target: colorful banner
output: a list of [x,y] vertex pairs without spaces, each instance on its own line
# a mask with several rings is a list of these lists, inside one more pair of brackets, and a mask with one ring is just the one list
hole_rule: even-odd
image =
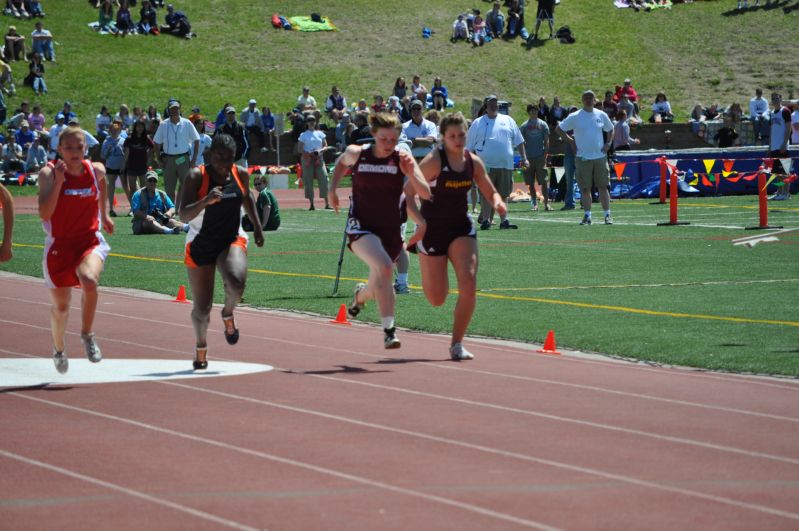
[[767,189],[768,185],[772,183],[777,176],[776,174],[772,174],[765,184],[762,190],[760,191],[764,191]]
[[703,162],[706,169],[706,174],[710,174],[713,167],[715,163],[715,159],[704,159]]
[[724,159],[723,162],[724,171],[728,174],[732,172],[732,169],[734,165],[734,160],[726,159]]
[[24,184],[26,176],[26,174],[24,173],[18,173],[17,176],[18,182],[20,186]]

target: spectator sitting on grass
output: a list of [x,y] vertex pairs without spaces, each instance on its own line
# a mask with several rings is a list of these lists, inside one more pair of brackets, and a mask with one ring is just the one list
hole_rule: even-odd
[[604,100],[602,101],[601,110],[606,113],[611,120],[617,120],[618,107],[617,103],[613,99],[613,91],[606,91]]
[[650,123],[672,123],[674,117],[669,103],[666,96],[662,91],[656,95],[655,103],[652,106],[653,113],[649,120]]
[[696,104],[691,112],[689,119],[689,123],[693,132],[701,137],[706,127],[702,124],[706,121],[705,108],[700,104]]
[[325,104],[325,110],[330,118],[336,122],[340,120],[347,107],[347,103],[345,98],[341,93],[338,87],[334,85],[331,88],[331,93],[328,97]]
[[157,12],[149,0],[142,0],[142,6],[140,9],[140,20],[137,29],[139,33],[158,35],[160,31],[157,21]]
[[456,42],[459,40],[469,40],[468,27],[464,17],[461,13],[453,23],[452,27],[452,31],[451,42]]
[[17,144],[22,148],[24,157],[26,156],[28,151],[35,141],[37,134],[30,129],[29,121],[25,120],[21,122],[19,130],[13,135]]
[[35,95],[47,94],[48,90],[44,79],[45,67],[40,53],[34,53],[29,64],[29,73],[25,80],[25,84],[32,86]]
[[37,20],[34,31],[31,33],[32,41],[32,48],[33,52],[42,54],[44,58],[50,61],[55,61],[55,56],[52,35],[50,31],[43,28],[43,23]]
[[487,33],[493,38],[499,38],[502,34],[504,29],[505,19],[504,15],[500,11],[500,2],[494,2],[492,9],[486,16],[486,23]]
[[165,16],[166,25],[161,27],[160,29],[162,33],[168,33],[183,38],[190,39],[196,36],[192,31],[191,25],[186,14],[181,11],[176,11],[172,4],[167,4],[167,13]]
[[99,7],[98,20],[98,25],[97,30],[101,32],[115,33],[116,29],[114,21],[114,8],[111,0],[102,0]]
[[120,34],[124,37],[130,32],[134,30],[134,26],[129,7],[128,0],[122,0],[116,16],[116,25],[117,31],[115,32],[115,36],[119,36]]
[[743,117],[743,113],[742,108],[740,104],[735,102],[730,105],[730,107],[723,113],[727,116],[729,116],[733,125],[737,125],[741,123]]
[[484,20],[480,14],[480,10],[475,10],[475,15],[472,24],[472,43],[473,47],[482,46],[484,45],[487,33],[486,32],[486,24]]
[[383,96],[379,94],[374,96],[374,104],[370,107],[371,113],[378,113],[386,111],[386,107]]
[[261,117],[261,113],[257,107],[257,101],[251,98],[248,102],[248,107],[241,112],[239,119],[249,135],[255,136],[260,141],[260,152],[266,152],[268,151],[264,127]]
[[37,17],[41,18],[46,17],[42,7],[40,0],[29,0],[29,13],[32,18]]
[[34,105],[33,110],[29,116],[28,115],[28,120],[31,130],[37,133],[44,132],[46,123],[46,117],[43,113],[40,105]]
[[336,150],[340,152],[344,151],[349,142],[348,141],[350,135],[354,127],[352,124],[349,113],[345,113],[335,128]]
[[421,82],[419,74],[413,76],[412,80],[411,89],[411,99],[418,99],[424,103],[426,102],[428,90]]
[[401,100],[407,95],[408,91],[406,84],[405,77],[398,77],[395,82],[394,89],[393,87],[392,95],[396,97]]
[[134,235],[153,234],[179,234],[183,232],[188,232],[188,224],[183,224],[175,218],[175,209],[174,204],[164,191],[157,190],[158,176],[156,172],[151,170],[146,173],[146,185],[135,192],[132,197],[131,206],[133,212],[132,229]]
[[636,90],[632,86],[631,80],[628,77],[624,82],[623,86],[616,86],[616,91],[614,97],[614,99],[617,103],[622,101],[622,96],[626,94],[629,100],[634,103],[638,101],[638,96]]
[[718,103],[714,103],[704,111],[705,116],[707,120],[715,120],[721,118],[721,113]]
[[[280,225],[280,221],[279,206],[276,198],[270,189],[267,176],[256,173],[253,176],[253,187],[258,194],[256,201],[256,209],[264,231],[274,231],[278,229]],[[242,228],[246,231],[250,232],[254,230],[253,223],[245,213],[242,219]]]
[[4,40],[5,41],[4,58],[8,61],[16,61],[23,60],[25,55],[24,36],[18,34],[15,26],[10,25]]
[[631,126],[634,125],[640,125],[642,121],[637,111],[637,105],[631,102],[628,94],[623,94],[619,103],[618,106],[619,111],[624,110],[627,114],[628,118],[628,122]]
[[433,107],[435,110],[442,111],[447,107],[448,93],[446,86],[443,86],[442,81],[440,77],[436,77],[431,92],[433,103]]

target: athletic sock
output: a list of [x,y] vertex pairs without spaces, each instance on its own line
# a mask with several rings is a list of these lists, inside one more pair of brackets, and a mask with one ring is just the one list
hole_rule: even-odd
[[384,329],[390,329],[394,327],[394,316],[389,316],[385,317],[381,318],[382,325]]
[[607,217],[608,216],[610,216],[610,211],[609,209],[604,211],[604,215]]
[[591,212],[589,209],[588,211],[584,211],[584,215],[585,217],[590,219],[591,217]]
[[397,283],[407,285],[408,281],[408,273],[398,273],[397,276]]

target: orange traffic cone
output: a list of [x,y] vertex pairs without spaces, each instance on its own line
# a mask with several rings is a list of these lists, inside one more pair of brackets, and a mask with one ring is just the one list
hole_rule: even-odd
[[542,349],[537,350],[537,352],[542,353],[557,355],[562,354],[557,350],[554,331],[553,330],[549,330],[544,344]]
[[187,303],[189,302],[186,297],[186,290],[185,285],[180,285],[178,291],[177,295],[173,302],[182,303]]
[[346,304],[341,304],[337,315],[335,319],[330,321],[332,323],[337,324],[348,325],[352,324],[347,320],[347,313]]

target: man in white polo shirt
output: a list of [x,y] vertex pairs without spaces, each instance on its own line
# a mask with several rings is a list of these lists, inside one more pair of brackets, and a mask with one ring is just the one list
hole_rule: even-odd
[[417,162],[434,149],[438,134],[438,129],[436,125],[423,117],[423,105],[420,100],[416,99],[410,103],[411,115],[411,119],[403,124],[402,129],[402,133],[407,139],[411,141],[411,152]]
[[178,211],[181,206],[176,198],[176,190],[180,190],[190,169],[194,167],[199,149],[200,137],[192,123],[180,115],[180,103],[176,100],[170,100],[168,104],[169,118],[161,122],[153,138],[155,145],[155,156],[160,159],[163,170],[164,187],[168,196],[176,205]]
[[[504,202],[510,194],[513,188],[514,150],[517,149],[522,161],[522,168],[528,166],[523,136],[516,122],[509,116],[498,112],[499,108],[497,96],[492,94],[485,98],[485,114],[474,120],[467,133],[466,149],[480,157],[484,163],[490,179]],[[481,230],[489,230],[494,213],[491,200],[483,196],[479,218]],[[506,218],[501,218],[500,229],[515,229],[519,228]]]
[[[592,186],[597,188],[605,216],[605,224],[613,224],[610,211],[609,182],[609,171],[607,161],[607,154],[612,142],[613,124],[605,112],[594,108],[596,97],[589,89],[582,94],[583,108],[571,114],[557,126],[556,132],[576,150],[576,177],[581,193],[581,204],[585,213],[580,225],[591,225]],[[567,135],[566,131],[572,131],[574,136]]]

